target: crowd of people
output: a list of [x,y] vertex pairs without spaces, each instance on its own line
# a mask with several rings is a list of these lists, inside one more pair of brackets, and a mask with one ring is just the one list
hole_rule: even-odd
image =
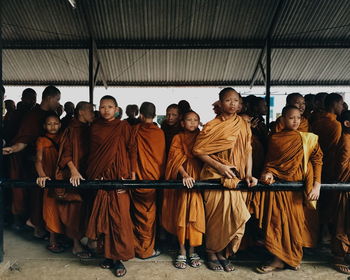
[[[122,120],[122,111],[114,97],[107,95],[101,98],[98,111],[94,111],[93,105],[87,102],[59,104],[61,94],[58,88],[49,85],[43,90],[41,104],[36,104],[36,92],[30,88],[25,89],[17,106],[10,100],[5,100],[4,132],[6,172],[7,178],[19,180],[36,180],[38,187],[28,189],[12,188],[7,204],[13,217],[13,228],[20,229],[25,225],[32,227],[36,238],[48,238],[47,249],[54,253],[64,252],[68,240],[72,241],[72,253],[81,259],[88,259],[98,252],[103,254],[102,268],[112,269],[118,278],[127,274],[123,262],[136,257],[145,259],[157,257],[161,252],[157,249],[158,239],[176,237],[179,250],[174,262],[175,268],[184,269],[188,266],[199,268],[203,262],[196,247],[204,246],[207,267],[214,271],[234,271],[231,255],[250,246],[264,246],[271,255],[271,260],[256,268],[257,273],[266,273],[286,269],[299,269],[303,256],[303,248],[317,246],[321,243],[330,243],[333,256],[333,267],[339,272],[350,274],[349,258],[350,248],[350,192],[338,191],[321,191],[321,182],[350,182],[350,113],[341,95],[334,93],[303,94],[295,93],[288,94],[281,116],[267,126],[264,119],[268,109],[264,98],[253,96],[242,97],[233,87],[220,90],[218,101],[212,104],[216,117],[201,128],[200,117],[186,100],[167,106],[166,116],[160,127],[154,121],[157,109],[153,103],[143,102],[140,107],[131,103],[126,108],[127,119]],[[151,189],[81,190],[78,185],[84,180],[182,180],[184,189]],[[249,188],[253,188],[259,182],[269,185],[277,181],[304,181],[304,191],[249,191],[235,190],[239,182],[244,182]],[[224,190],[192,189],[197,180],[220,179]],[[68,180],[76,188],[45,188],[48,180]],[[89,238],[85,247],[81,242],[83,237]],[[63,109],[67,115],[60,119]]]

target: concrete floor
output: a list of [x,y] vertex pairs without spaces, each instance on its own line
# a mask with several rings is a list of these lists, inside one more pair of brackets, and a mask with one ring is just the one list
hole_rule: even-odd
[[[180,280],[199,279],[209,280],[214,279],[249,279],[253,280],[274,279],[289,280],[300,279],[317,279],[328,280],[332,279],[343,280],[350,279],[347,275],[338,273],[329,266],[329,253],[326,249],[322,251],[307,251],[300,271],[287,270],[265,275],[258,274],[254,272],[254,267],[261,262],[261,252],[250,252],[241,254],[234,262],[236,267],[236,271],[230,273],[222,272],[214,272],[207,269],[204,265],[200,268],[196,269],[189,267],[184,270],[180,270],[173,267],[172,262],[172,256],[174,252],[169,251],[156,258],[144,261],[145,260],[134,259],[124,263],[129,273],[122,279],[136,279],[140,280],[147,279],[176,279]],[[85,262],[81,262],[68,251],[61,254],[54,254],[45,249],[47,242],[34,239],[29,231],[17,232],[7,229],[5,232],[5,256],[4,261],[0,266],[0,280],[6,280],[19,279],[42,280],[52,279],[62,280],[69,279],[100,280],[117,279],[110,270],[104,270],[98,267],[99,259],[93,259]]]

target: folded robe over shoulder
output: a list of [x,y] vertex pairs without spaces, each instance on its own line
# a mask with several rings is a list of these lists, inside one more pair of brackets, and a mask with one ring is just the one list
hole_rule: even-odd
[[[221,179],[222,184],[227,188],[236,188],[239,181],[245,177],[246,168],[248,156],[251,152],[251,130],[247,123],[239,116],[236,115],[226,120],[222,117],[218,117],[206,124],[204,128],[199,134],[196,140],[193,150],[193,155],[208,155],[213,159],[223,164],[235,166],[239,174],[239,178],[230,179],[225,178],[209,165],[204,164],[200,176],[200,180],[213,179]],[[245,203],[246,194],[240,191],[233,191],[209,190],[204,192],[204,200],[206,215],[206,247],[208,252],[217,252],[225,250],[227,256],[237,251],[244,233],[245,223],[249,220],[250,216],[249,212]]]
[[290,191],[280,191],[264,192],[259,202],[259,209],[256,213],[259,223],[265,234],[265,247],[273,254],[292,267],[298,266],[301,262],[303,254],[302,247],[309,247],[313,245],[312,229],[309,228],[305,216],[303,203],[306,195],[311,191],[315,181],[321,182],[322,152],[318,144],[316,134],[294,131],[283,131],[272,135],[269,141],[268,150],[264,172],[271,172],[278,180],[293,181],[305,181],[305,194],[300,192]]
[[[118,190],[98,190],[94,203],[86,235],[90,239],[96,240],[100,235],[104,235],[104,251],[105,257],[115,260],[127,260],[134,257],[134,241],[132,223],[130,215],[130,197],[128,192],[118,192]],[[127,148],[130,140],[130,132],[131,128],[127,122],[116,119],[111,121],[107,121],[103,119],[98,119],[91,125],[90,147],[90,151],[86,173],[88,179],[92,180],[96,179],[113,180],[120,180],[123,178],[130,178],[131,174],[130,163],[130,156]]]
[[[189,240],[189,244],[194,247],[202,245],[202,239],[205,232],[205,214],[202,193],[198,190],[173,190],[169,189],[164,191],[164,195],[162,209],[162,226],[169,232],[177,236],[179,243],[184,245],[186,240]],[[179,168],[182,166],[189,175],[196,180],[199,179],[202,166],[201,161],[192,155],[192,149],[196,140],[199,130],[194,132],[182,132],[174,136],[169,152],[165,178],[168,180],[175,180],[179,178]]]
[[[130,144],[130,148],[132,161],[132,168],[135,172],[138,180],[159,180],[164,176],[165,162],[165,139],[164,132],[156,125],[152,123],[140,123],[133,127]],[[134,223],[135,245],[135,251],[138,256],[142,258],[146,258],[153,255],[155,242],[156,218],[157,209],[156,208],[156,189],[135,189],[131,191],[132,207],[132,218]]]

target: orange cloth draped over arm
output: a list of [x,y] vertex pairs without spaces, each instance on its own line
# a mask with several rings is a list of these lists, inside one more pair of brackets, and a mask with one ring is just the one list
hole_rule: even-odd
[[[260,210],[256,213],[259,223],[265,234],[265,246],[270,252],[292,267],[299,266],[303,255],[302,246],[311,246],[312,239],[310,229],[305,225],[306,221],[303,203],[306,195],[300,192],[286,191],[270,192],[266,191],[259,202]],[[270,172],[274,175],[275,179],[290,181],[300,181],[305,180],[305,193],[308,194],[311,190],[315,181],[320,182],[321,177],[322,159],[322,152],[317,142],[317,136],[311,133],[300,132],[296,131],[283,131],[272,135],[269,140],[268,151],[265,165],[264,172]]]
[[[203,235],[205,232],[205,214],[202,193],[198,190],[164,190],[164,195],[162,209],[162,226],[169,232],[177,236],[180,244],[185,244],[185,240],[189,240],[190,246],[201,246]],[[194,157],[192,151],[198,132],[183,132],[176,135],[173,139],[169,152],[165,179],[170,180],[177,180],[179,175],[179,168],[182,166],[188,175],[197,180],[199,179],[202,165],[201,161]]]
[[[335,215],[333,220],[335,231],[333,236],[332,245],[332,250],[335,255],[343,257],[350,252],[350,192],[337,192],[336,196]],[[337,153],[337,163],[336,168],[338,175],[337,179],[341,182],[350,182],[350,133],[343,133],[339,145]]]
[[[134,241],[132,223],[130,215],[130,197],[128,192],[115,190],[98,190],[93,206],[86,234],[88,238],[95,240],[102,235],[104,236],[104,252],[105,258],[109,258],[115,260],[127,260],[134,257]],[[131,128],[127,122],[116,119],[111,121],[107,121],[102,119],[98,119],[91,125],[90,150],[86,174],[88,179],[120,180],[122,178],[130,178],[131,174],[130,163],[130,156],[128,151],[128,147],[130,139],[130,132]]]
[[[132,169],[136,174],[138,180],[159,180],[164,176],[165,162],[165,139],[164,132],[156,125],[152,123],[142,123],[134,126],[131,138],[130,147],[132,162]],[[134,223],[135,247],[135,251],[138,256],[142,258],[151,257],[154,251],[156,223],[156,189],[136,189],[131,191],[132,207],[132,216]]]
[[[235,166],[239,174],[239,178],[230,179],[224,178],[213,168],[207,164],[204,164],[200,176],[200,180],[213,179],[221,179],[222,184],[227,188],[236,188],[238,182],[246,176],[246,169],[248,157],[251,153],[251,130],[248,124],[239,116],[236,115],[231,118],[226,120],[221,117],[216,118],[205,125],[204,129],[199,133],[192,151],[194,155],[208,155],[213,159],[223,164],[227,164]],[[207,251],[215,253],[224,250],[227,256],[237,251],[244,233],[245,223],[249,220],[250,215],[245,202],[247,195],[239,191],[208,190],[210,191],[204,191],[204,200],[206,216],[206,245]]]

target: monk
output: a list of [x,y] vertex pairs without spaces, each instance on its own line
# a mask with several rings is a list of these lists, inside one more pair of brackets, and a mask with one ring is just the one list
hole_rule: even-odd
[[325,99],[328,94],[327,92],[320,92],[315,95],[314,105],[314,109],[311,115],[310,120],[311,128],[312,126],[314,121],[317,120],[318,120],[319,116],[323,114],[325,111]]
[[[86,170],[88,154],[90,125],[94,118],[93,106],[89,103],[83,101],[78,103],[75,112],[75,116],[71,121],[68,127],[64,131],[61,137],[60,146],[58,157],[58,168],[56,172],[56,179],[61,180],[69,180],[72,185],[76,187],[80,185],[80,180],[84,180]],[[54,197],[55,195],[59,218],[55,227],[59,229],[60,233],[64,233],[69,238],[73,240],[73,247],[72,251],[73,255],[83,259],[89,258],[91,255],[84,250],[80,242],[85,233],[87,221],[90,214],[88,210],[92,208],[92,198],[86,197],[91,193],[88,191],[69,190],[61,189],[55,189]]]
[[[36,178],[36,172],[34,166],[34,161],[36,153],[35,144],[38,137],[43,134],[43,126],[45,118],[54,112],[59,105],[61,93],[55,86],[47,86],[42,93],[42,100],[40,106],[35,107],[24,117],[16,136],[12,141],[11,146],[3,148],[3,155],[11,155],[10,162],[11,170],[9,178],[19,180],[26,180]],[[29,218],[27,223],[34,227],[34,237],[41,238],[45,237],[44,224],[42,214],[42,197],[43,193],[41,189],[37,188],[29,190],[14,188],[13,190],[12,211],[15,219],[15,223],[21,223]]]
[[[310,131],[310,127],[309,122],[307,118],[303,116],[306,106],[304,97],[299,93],[292,93],[287,95],[286,102],[286,106],[293,106],[298,108],[299,109],[302,116],[300,124],[298,130],[304,132],[308,132]],[[284,118],[280,117],[276,120],[275,126],[272,129],[271,133],[275,133],[284,130],[284,126],[283,122]]]
[[[143,102],[140,108],[140,115],[141,123],[134,126],[130,144],[130,150],[132,154],[132,170],[136,175],[136,179],[141,180],[159,180],[164,177],[165,165],[165,139],[164,132],[152,121],[156,115],[156,109],[154,104],[149,102]],[[154,249],[155,245],[156,227],[156,214],[157,210],[156,203],[156,196],[157,194],[155,189],[135,189],[131,191],[131,210],[134,226],[135,248],[136,256],[142,259],[146,259],[158,256],[160,252]]]
[[132,126],[137,124],[140,123],[140,119],[135,117],[139,114],[139,109],[137,105],[135,104],[129,104],[131,105],[127,105],[126,110],[126,116],[127,114],[128,118],[124,119]]
[[295,181],[305,181],[305,192],[285,191],[278,191],[264,192],[265,198],[260,204],[261,213],[258,213],[259,225],[262,229],[264,233],[264,243],[266,248],[274,257],[270,264],[257,267],[258,273],[267,273],[278,270],[284,269],[288,266],[294,269],[299,269],[303,255],[303,247],[310,247],[310,234],[305,227],[305,219],[303,202],[310,204],[311,208],[316,206],[309,201],[317,200],[319,196],[321,183],[322,153],[318,143],[318,138],[315,134],[299,131],[298,128],[301,122],[301,113],[299,108],[292,106],[285,106],[282,111],[282,115],[284,126],[284,130],[273,134],[269,140],[267,156],[264,170],[261,177],[262,183],[271,184],[276,180]]
[[[36,182],[40,187],[44,188],[47,180],[55,179],[56,166],[58,157],[60,136],[59,132],[61,125],[59,117],[53,114],[46,117],[44,125],[45,135],[38,138],[36,142],[36,153],[35,168],[39,177],[37,178]],[[56,238],[57,234],[63,234],[64,232],[61,228],[58,206],[55,198],[50,195],[50,190],[45,189],[43,201],[43,217],[47,228],[50,233],[49,245],[47,247],[48,250],[54,253],[60,253],[64,251],[64,248],[57,242]]]
[[[93,240],[103,237],[104,247],[104,254],[105,260],[99,265],[103,268],[113,269],[116,276],[121,277],[125,275],[127,271],[121,260],[125,261],[134,258],[134,242],[132,221],[130,215],[130,199],[129,192],[123,189],[109,190],[100,189],[97,193],[94,203],[86,234],[87,237]],[[122,121],[114,117],[118,111],[118,104],[114,97],[107,95],[101,98],[100,103],[99,110],[101,118],[94,121],[91,127],[90,142],[90,148],[87,168],[86,173],[87,178],[91,180],[119,180],[131,178],[130,154],[128,149],[130,138],[131,128],[127,121]]]
[[205,219],[203,199],[201,192],[197,190],[191,190],[196,180],[198,180],[200,175],[202,165],[201,161],[192,155],[192,149],[199,131],[198,127],[200,120],[199,115],[193,111],[189,111],[183,115],[183,119],[180,124],[184,129],[184,131],[174,136],[170,149],[169,154],[166,171],[166,180],[176,180],[180,177],[188,190],[172,190],[170,189],[164,190],[164,194],[162,212],[162,226],[169,232],[177,236],[180,249],[179,253],[175,261],[175,268],[183,269],[187,267],[187,254],[185,244],[187,240],[189,244],[189,262],[190,266],[197,268],[201,266],[200,257],[195,251],[195,247],[202,245],[203,235],[205,232]]
[[181,131],[181,128],[179,120],[180,120],[180,113],[179,108],[177,104],[172,104],[167,107],[166,112],[166,117],[164,121],[163,121],[161,125],[161,129],[164,131],[166,143],[166,155],[167,157],[170,147],[173,137]]
[[[334,266],[337,271],[350,275],[350,268],[349,263],[346,263],[345,258],[350,251],[350,192],[337,192],[336,194],[335,215],[333,219],[333,229],[331,246],[334,259]],[[343,132],[338,146],[336,160],[337,180],[341,182],[350,182],[350,111],[344,111],[341,115],[340,119],[342,126]]]
[[[315,119],[312,125],[313,132],[319,136],[319,143],[324,155],[323,160],[322,179],[327,182],[333,181],[337,178],[335,176],[337,173],[335,167],[337,147],[341,138],[342,132],[341,124],[337,119],[343,110],[343,100],[342,96],[336,93],[331,93],[326,96],[325,101],[325,111],[318,114],[318,119]],[[321,238],[322,243],[329,244],[331,240],[331,236],[329,230],[328,225],[334,214],[334,205],[336,199],[335,192],[329,191],[323,191],[324,195],[321,196],[319,204],[319,214],[320,218],[322,239]]]
[[61,119],[62,129],[63,129],[67,128],[71,120],[73,119],[74,115],[74,111],[75,107],[73,103],[69,101],[64,104],[64,112],[67,114]]
[[[220,179],[224,187],[228,189],[234,189],[242,179],[250,186],[257,185],[257,179],[252,176],[251,131],[248,123],[236,114],[240,100],[240,95],[232,88],[225,88],[219,93],[219,97],[221,110],[221,115],[205,125],[204,129],[199,134],[193,148],[193,154],[203,161],[204,165],[200,175],[200,180],[213,179]],[[245,223],[249,220],[250,215],[245,202],[246,195],[240,191],[230,190],[205,190],[204,195],[206,218],[206,248],[208,255],[208,265],[210,269],[217,271],[224,270],[228,272],[235,270],[233,266],[227,257],[238,250],[245,227]]]

